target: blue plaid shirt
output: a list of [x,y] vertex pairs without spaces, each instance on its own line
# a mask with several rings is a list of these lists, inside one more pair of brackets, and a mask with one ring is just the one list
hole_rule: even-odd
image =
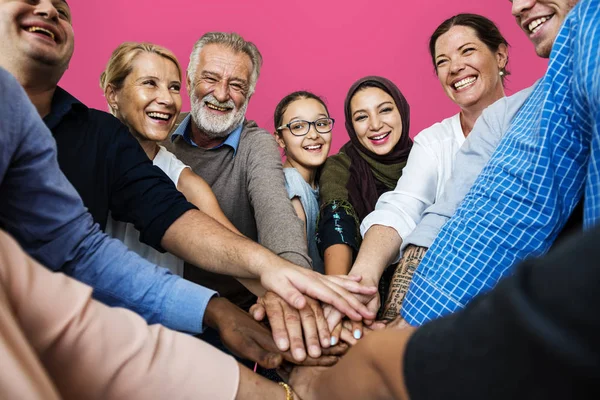
[[590,228],[600,217],[600,0],[582,0],[567,17],[554,45],[547,73],[518,113],[503,140],[454,215],[442,229],[417,270],[402,308],[402,315],[410,324],[417,325],[464,307],[473,297],[494,287],[501,278],[509,274],[517,262],[527,257],[541,255],[548,250],[585,191],[584,225]]

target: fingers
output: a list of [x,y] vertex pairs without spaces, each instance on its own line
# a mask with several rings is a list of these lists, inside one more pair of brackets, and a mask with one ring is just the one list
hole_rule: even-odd
[[285,325],[289,339],[290,346],[290,350],[296,362],[301,362],[306,358],[306,354],[303,337],[300,313],[296,310],[287,304],[282,303]]
[[288,335],[288,331],[286,325],[282,303],[269,298],[269,296],[265,296],[266,299],[261,300],[266,311],[271,329],[273,339],[275,343],[280,351],[287,351],[290,347],[290,343]]
[[338,276],[327,275],[323,276],[330,281],[352,293],[359,294],[372,295],[377,292],[377,286],[368,286],[364,285],[353,279],[347,279],[350,277]]
[[[348,292],[343,288],[330,281],[324,280],[325,286],[335,293],[330,302],[319,297],[320,300],[332,305],[347,316],[349,318],[353,320],[359,321],[363,318],[371,319],[375,319],[375,314],[371,311],[358,299],[352,294]],[[308,294],[312,297],[316,297],[309,293]]]
[[[304,337],[306,344],[306,348],[310,357],[317,358],[321,356],[321,346],[319,340],[319,336],[316,318],[312,308],[308,305],[299,311]],[[292,344],[292,352],[295,356],[301,354],[296,352]]]
[[325,315],[322,307],[318,301],[313,300],[308,302],[315,316],[317,327],[319,337],[322,348],[327,348],[331,345],[330,338],[330,333]]
[[327,324],[330,331],[331,331],[338,325],[339,325],[342,320],[344,316],[340,311],[332,307],[331,306],[329,314],[327,317]]
[[373,330],[381,330],[386,328],[387,326],[387,324],[385,322],[381,321],[373,321],[369,327],[369,328]]
[[351,326],[349,322],[350,321],[345,321],[345,327],[344,324],[340,324],[342,327],[340,335],[340,340],[343,342],[347,343],[348,345],[353,346],[359,342],[354,337],[351,331]]
[[330,342],[332,346],[334,346],[340,342],[340,337],[343,326],[340,322],[338,325],[334,327],[334,328],[331,332],[331,338]]
[[265,318],[266,314],[266,313],[265,309],[263,305],[257,303],[252,306],[249,310],[249,312],[255,320],[260,322],[261,321]]
[[322,350],[322,355],[325,356],[333,356],[340,357],[344,355],[348,350],[350,347],[349,345],[343,342],[341,342],[336,345]]
[[351,330],[354,338],[358,340],[359,339],[363,336],[363,323],[359,321],[351,321]]

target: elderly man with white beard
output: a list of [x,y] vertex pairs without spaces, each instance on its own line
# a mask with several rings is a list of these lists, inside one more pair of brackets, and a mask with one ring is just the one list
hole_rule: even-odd
[[[191,102],[191,110],[164,145],[211,186],[224,213],[240,232],[293,263],[311,269],[304,233],[303,223],[297,216],[287,196],[279,151],[273,136],[254,122],[244,119],[248,103],[255,89],[263,58],[256,46],[235,33],[210,32],[202,36],[193,47],[187,72],[187,88]],[[312,316],[297,314],[294,319],[297,323],[294,328],[284,327],[283,317],[293,311],[271,293],[267,293],[262,299],[266,304],[276,342],[281,350],[289,348],[303,353],[302,325],[308,325],[310,334],[305,334],[309,353],[319,355],[319,350],[308,345],[318,346],[317,326]],[[185,265],[185,278],[213,289],[247,311],[255,301],[255,296],[233,278]],[[319,323],[320,329],[327,329],[323,321]]]

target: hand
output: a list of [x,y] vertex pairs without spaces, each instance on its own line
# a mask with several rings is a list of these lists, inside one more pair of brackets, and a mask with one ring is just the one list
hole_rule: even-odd
[[[263,367],[268,369],[277,368],[283,361],[285,357],[278,349],[272,339],[271,334],[268,329],[256,321],[248,314],[224,298],[214,297],[208,303],[205,313],[204,321],[206,325],[218,331],[223,344],[234,354],[240,357],[256,362]],[[338,360],[328,360],[333,363]]]
[[[342,312],[329,305],[325,305],[323,308],[325,317],[327,318],[327,324],[331,334],[331,343],[335,343],[339,342],[342,329],[341,328],[340,323],[344,316]],[[371,295],[356,294],[355,297],[364,304],[371,313],[376,315],[380,305],[380,298],[378,291]],[[363,334],[363,323],[360,321],[355,321],[351,330],[354,339],[360,339]],[[350,344],[354,344],[355,340],[351,339],[345,334],[345,338],[348,339]],[[363,321],[366,325],[370,325],[373,321],[372,319]],[[371,285],[377,287],[376,283],[369,281]]]
[[267,315],[272,332],[273,339],[280,351],[286,351],[290,349],[295,361],[302,362],[306,357],[304,337],[306,341],[306,348],[310,357],[317,358],[321,356],[321,347],[326,348],[330,346],[330,336],[320,303],[312,298],[306,298],[306,304],[300,311],[292,307],[278,295],[272,292],[266,292],[250,310],[251,315],[258,321],[262,321]]
[[328,368],[322,367],[294,367],[287,377],[283,377],[287,379],[290,385],[302,400],[308,400],[316,398],[315,396],[316,392],[313,388],[315,380],[323,374]]
[[366,286],[359,283],[363,279],[359,276],[334,276],[322,275],[316,272],[295,266],[291,267],[279,266],[260,273],[261,283],[265,289],[276,293],[297,310],[306,307],[307,301],[303,293],[326,304],[330,304],[353,320],[359,321],[364,318],[373,320],[376,315],[357,299],[352,293],[371,296],[377,293],[377,286]]

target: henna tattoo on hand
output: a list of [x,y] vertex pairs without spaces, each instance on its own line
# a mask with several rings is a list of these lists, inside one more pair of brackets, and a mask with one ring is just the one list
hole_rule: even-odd
[[407,293],[414,273],[424,256],[428,248],[409,245],[406,248],[401,259],[398,264],[392,279],[390,286],[389,294],[382,313],[382,319],[389,320],[395,319],[399,314],[401,310],[402,304]]

